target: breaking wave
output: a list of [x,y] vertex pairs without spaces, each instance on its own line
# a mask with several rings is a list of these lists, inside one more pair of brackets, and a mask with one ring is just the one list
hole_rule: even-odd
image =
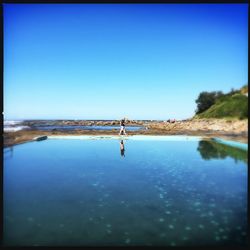
[[18,121],[14,120],[16,121],[12,120],[5,120],[4,122],[4,126],[13,126],[17,124],[21,124],[22,122],[23,121]]
[[15,132],[21,130],[28,129],[31,127],[27,126],[23,126],[21,125],[23,121],[5,120],[4,123],[4,132]]
[[14,132],[25,129],[29,129],[29,127],[27,126],[20,126],[12,127],[6,126],[8,127],[4,127],[4,131],[7,132]]

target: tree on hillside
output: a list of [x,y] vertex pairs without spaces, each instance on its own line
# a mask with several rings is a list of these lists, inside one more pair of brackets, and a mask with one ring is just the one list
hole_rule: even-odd
[[223,96],[223,93],[221,91],[217,91],[209,92],[203,91],[205,92],[201,92],[195,102],[197,103],[197,107],[196,114],[202,113],[204,111],[211,107],[219,97]]

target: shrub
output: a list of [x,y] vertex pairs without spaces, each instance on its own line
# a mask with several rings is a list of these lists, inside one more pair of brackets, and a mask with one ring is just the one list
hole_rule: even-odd
[[197,103],[197,107],[196,114],[202,113],[203,112],[209,108],[214,104],[217,99],[223,96],[223,93],[221,91],[217,91],[209,92],[203,91],[205,92],[201,92],[195,102]]

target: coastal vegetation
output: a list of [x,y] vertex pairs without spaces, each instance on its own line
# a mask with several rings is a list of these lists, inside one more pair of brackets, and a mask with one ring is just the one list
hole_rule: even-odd
[[208,92],[201,92],[196,101],[197,107],[196,114],[194,118],[225,118],[248,119],[248,85],[244,85],[241,89],[237,90],[232,89],[228,94],[224,94],[220,91]]

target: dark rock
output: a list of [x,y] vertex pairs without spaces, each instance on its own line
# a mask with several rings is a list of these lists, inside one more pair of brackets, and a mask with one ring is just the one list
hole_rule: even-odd
[[36,137],[36,141],[40,141],[45,140],[49,137],[45,136],[41,136],[37,138]]

